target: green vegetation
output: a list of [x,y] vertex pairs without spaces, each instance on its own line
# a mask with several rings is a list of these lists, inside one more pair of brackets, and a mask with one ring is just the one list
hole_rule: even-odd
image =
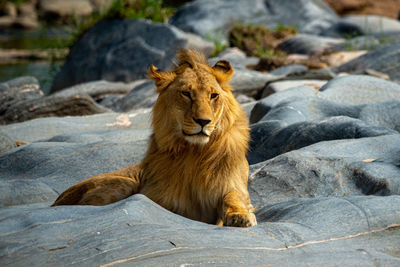
[[176,8],[163,6],[163,0],[114,0],[109,9],[93,13],[89,18],[76,18],[73,29],[71,32],[71,39],[68,45],[71,46],[89,29],[101,20],[106,19],[138,19],[142,18],[151,20],[155,22],[166,22],[173,14],[176,10]]
[[271,57],[273,56],[280,57],[285,55],[281,52],[275,49],[278,44],[284,39],[292,35],[297,34],[297,29],[291,26],[280,24],[278,24],[273,30],[263,26],[245,25],[237,24],[231,31],[229,36],[229,40],[230,46],[235,46],[242,50],[249,56],[266,57]]

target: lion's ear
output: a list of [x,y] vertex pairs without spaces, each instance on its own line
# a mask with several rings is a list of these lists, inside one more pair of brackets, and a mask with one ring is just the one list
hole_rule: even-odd
[[220,60],[215,64],[213,68],[214,72],[215,77],[216,75],[217,80],[219,83],[223,83],[228,81],[231,80],[234,70],[233,68],[228,61],[224,60]]
[[157,92],[160,93],[164,90],[172,83],[176,76],[176,74],[172,72],[166,72],[160,71],[153,65],[151,65],[148,71],[149,78],[155,81],[155,84],[157,88]]

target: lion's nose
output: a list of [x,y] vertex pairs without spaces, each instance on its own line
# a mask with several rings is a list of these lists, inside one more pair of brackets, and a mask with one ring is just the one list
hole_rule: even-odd
[[211,122],[211,120],[207,119],[199,119],[193,118],[194,121],[198,124],[203,127]]

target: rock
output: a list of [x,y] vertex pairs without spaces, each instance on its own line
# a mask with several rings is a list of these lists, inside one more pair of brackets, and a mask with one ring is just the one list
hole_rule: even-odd
[[258,101],[251,112],[250,119],[250,123],[252,124],[257,122],[275,106],[284,101],[292,99],[297,99],[301,97],[317,97],[318,91],[314,87],[308,86],[300,86],[302,87],[291,88],[271,95]]
[[212,53],[214,49],[214,45],[192,34],[187,34],[170,25],[153,23],[145,20],[103,20],[90,29],[71,49],[65,63],[55,78],[52,87],[51,92],[55,92],[67,87],[77,84],[95,80],[101,80],[129,82],[147,77],[147,70],[151,63],[161,69],[167,69],[172,66],[172,61],[178,47],[198,49],[204,52],[208,55]]
[[111,103],[106,106],[113,110],[119,112],[125,112],[137,109],[141,109],[150,108],[154,105],[157,99],[158,95],[155,88],[154,81],[148,80],[141,80],[137,85],[133,86],[129,93],[121,98],[116,99],[115,101]]
[[400,100],[400,85],[374,77],[363,75],[349,75],[347,76],[338,77],[331,80],[320,89],[320,96],[325,99],[345,104],[355,105],[395,100]]
[[304,65],[300,64],[295,64],[291,65],[288,65],[280,67],[270,72],[270,74],[272,74],[278,76],[285,76],[302,74],[306,73],[308,69],[308,67]]
[[12,17],[16,17],[17,15],[17,9],[13,2],[9,2],[8,1],[3,4],[0,11],[2,15],[3,16]]
[[374,51],[372,51],[364,55],[353,60],[338,67],[338,70],[342,72],[348,72],[356,74],[361,74],[367,69],[372,69],[389,75],[391,80],[400,83],[400,47],[400,43],[396,43],[391,45],[390,45]]
[[28,76],[24,77],[21,77],[10,80],[4,83],[0,83],[0,116],[4,116],[10,107],[19,102],[29,100],[41,98],[43,96],[43,92],[40,89],[39,83],[36,78]]
[[236,100],[241,104],[249,103],[254,102],[255,102],[255,99],[251,97],[245,96],[247,95],[240,94],[236,96]]
[[346,51],[367,50],[374,50],[380,48],[383,44],[380,39],[372,35],[369,35],[365,36],[360,36],[349,39],[342,43],[332,46],[331,49],[333,51]]
[[91,5],[90,1],[86,0],[39,0],[39,10],[44,18],[57,18],[61,17],[86,16],[90,15],[93,11],[92,5]]
[[[372,124],[368,124],[360,120],[338,115],[325,119],[319,118],[315,121],[309,120],[296,122],[286,113],[283,117],[283,121],[278,124],[276,119],[263,119],[263,121],[252,126],[251,145],[251,152],[248,156],[249,164],[255,164],[270,159],[290,151],[299,149],[320,142],[325,141],[345,139],[354,139],[387,135],[392,135],[400,133],[389,128],[376,126]],[[400,101],[395,104],[400,108]],[[274,108],[270,113],[274,113]],[[397,113],[400,114],[399,108]]]
[[263,73],[256,71],[244,69],[236,69],[231,82],[230,82],[236,94],[242,94],[246,95],[250,97],[256,97],[262,90],[267,83],[273,81],[277,80],[279,77],[272,75]]
[[356,139],[335,140],[322,142],[280,155],[270,160],[251,166],[252,174],[249,185],[249,190],[253,204],[259,207],[266,203],[273,203],[285,201],[299,197],[308,197],[331,196],[342,197],[358,195],[376,195],[380,196],[399,195],[400,191],[400,172],[398,168],[399,156],[400,134],[396,134]]
[[113,94],[126,95],[136,84],[140,84],[144,81],[137,81],[130,83],[114,82],[110,82],[102,80],[101,81],[97,81],[80,84],[67,88],[61,91],[57,92],[52,95],[56,96],[71,97],[79,95],[88,95],[97,101],[100,100],[108,95]]
[[291,80],[287,81],[278,81],[270,83],[264,88],[262,94],[261,98],[263,98],[275,93],[278,92],[286,90],[290,88],[304,86],[309,86],[314,87],[315,90],[319,90],[322,86],[326,84],[328,82],[325,80]]
[[389,32],[400,32],[400,22],[397,20],[381,16],[371,15],[349,15],[342,17],[343,21],[356,25],[361,28],[364,33],[369,34],[379,34]]
[[7,124],[17,122],[21,122],[37,118],[55,116],[69,116],[88,115],[106,112],[110,111],[109,110],[99,105],[90,97],[86,95],[74,96],[70,97],[58,96],[48,96],[36,99],[27,100],[18,102],[7,109],[4,114],[0,116],[0,124]]
[[341,20],[322,32],[321,35],[336,38],[347,38],[350,36],[357,36],[364,35],[364,33],[362,29],[357,25],[346,21]]
[[192,32],[204,37],[225,42],[229,32],[233,27],[235,23],[245,24],[262,25],[270,27],[275,27],[279,24],[290,25],[295,25],[300,32],[317,34],[329,27],[338,20],[337,16],[326,4],[321,1],[307,0],[295,1],[295,2],[287,0],[277,2],[272,0],[264,1],[260,0],[252,1],[252,5],[248,5],[248,1],[242,0],[233,2],[228,0],[221,1],[203,0],[198,0],[186,4],[177,11],[169,21],[169,23],[185,31]]
[[[351,75],[334,78],[318,90],[309,86],[303,86],[291,88],[271,95],[260,100],[255,106],[250,117],[250,123],[256,123],[267,114],[269,120],[282,120],[286,114],[293,114],[296,122],[312,119],[310,120],[325,118],[325,115],[321,116],[325,111],[330,110],[337,112],[335,116],[348,115],[340,112],[349,108],[353,110],[350,117],[358,118],[359,109],[358,105],[392,101],[400,101],[400,86],[394,83],[373,77],[360,75]],[[278,107],[280,105],[280,109],[276,109],[274,112],[270,112],[272,108]],[[273,117],[278,113],[280,117]]]
[[388,75],[381,72],[376,71],[371,69],[367,69],[363,72],[368,75],[369,75],[382,79],[386,80],[390,80],[390,77]]
[[363,50],[361,51],[341,51],[333,52],[323,56],[325,62],[327,62],[330,67],[336,70],[339,66],[344,64],[367,53],[368,51]]
[[92,8],[93,6],[94,11],[104,11],[108,9],[111,5],[113,1],[114,0],[91,0]]
[[1,250],[0,264],[5,265],[66,265],[77,264],[81,266],[102,265],[138,265],[149,266],[172,265],[179,263],[194,265],[207,265],[211,263],[218,265],[261,265],[268,261],[281,265],[294,266],[300,262],[314,265],[369,266],[374,264],[396,266],[400,261],[397,257],[400,233],[398,225],[398,216],[400,201],[399,196],[381,197],[372,196],[340,198],[335,197],[308,199],[297,199],[261,208],[257,214],[259,225],[248,229],[221,227],[195,222],[169,212],[155,204],[143,195],[135,195],[125,200],[106,206],[68,206],[48,207],[41,205],[26,205],[3,209],[1,215],[3,219],[0,223],[1,234],[8,237],[1,242],[6,249]]
[[20,123],[16,123],[4,126],[0,126],[0,129],[15,140],[19,140],[29,142],[36,142],[40,140],[45,140],[50,139],[56,136],[67,135],[73,135],[80,136],[84,133],[91,132],[105,132],[113,130],[141,130],[150,128],[150,110],[143,110],[141,111],[126,113],[116,113],[112,112],[93,115],[80,117],[81,116],[71,117],[55,117],[41,118]]
[[12,149],[17,147],[16,143],[7,135],[4,132],[0,131],[0,155]]
[[[106,172],[110,172],[140,162],[147,148],[147,140],[151,131],[135,130],[92,132],[87,134],[56,136],[51,139],[23,146],[16,150],[0,155],[0,185],[1,191],[0,202],[2,207],[6,206],[40,202],[54,201],[58,194],[74,184],[91,176]],[[27,176],[24,172],[29,172],[33,175]]]
[[387,17],[390,17],[394,19],[398,18],[398,9],[393,8],[398,5],[398,0],[382,0],[378,1],[372,0],[325,0],[339,15],[358,14],[368,14],[379,15]]
[[288,38],[277,46],[277,49],[290,54],[307,54],[309,55],[320,54],[334,45],[341,44],[344,40],[342,39],[325,37],[307,34],[300,34]]

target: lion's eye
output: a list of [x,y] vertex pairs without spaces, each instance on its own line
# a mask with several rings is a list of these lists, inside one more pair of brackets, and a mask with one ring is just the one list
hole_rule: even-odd
[[183,92],[181,92],[183,96],[184,94],[184,96],[189,98],[190,99],[191,99],[191,95],[190,92],[186,91],[182,91]]
[[214,99],[218,97],[218,94],[216,93],[211,94],[211,97],[209,98]]

